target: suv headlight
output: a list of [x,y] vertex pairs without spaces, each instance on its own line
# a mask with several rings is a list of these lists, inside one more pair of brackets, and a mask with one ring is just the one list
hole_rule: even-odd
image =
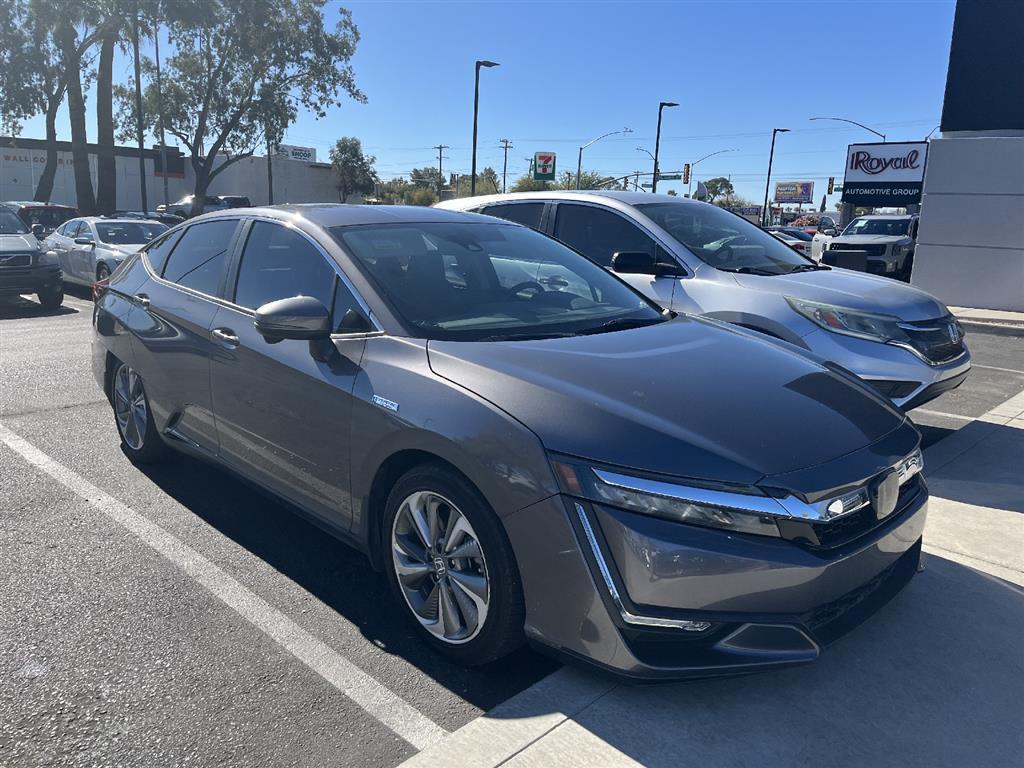
[[776,500],[753,488],[729,490],[699,485],[683,485],[649,479],[565,460],[561,457],[552,461],[559,483],[566,494],[638,513],[694,525],[776,537],[781,536],[775,520],[789,515]]
[[39,251],[36,256],[36,264],[43,266],[55,266],[59,265],[59,261],[57,253],[52,250],[47,250],[43,251]]
[[833,305],[810,301],[787,296],[786,300],[794,310],[822,328],[836,333],[885,343],[890,342],[909,343],[909,339],[900,326],[901,320],[894,316],[869,313]]

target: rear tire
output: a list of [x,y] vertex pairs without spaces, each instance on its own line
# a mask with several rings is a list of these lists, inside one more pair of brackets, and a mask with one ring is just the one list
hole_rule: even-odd
[[123,451],[133,463],[146,464],[159,462],[166,457],[167,449],[155,426],[144,385],[140,376],[126,364],[117,361],[111,381],[111,401]]
[[498,517],[476,489],[460,475],[441,464],[424,464],[409,471],[398,480],[387,499],[384,518],[385,569],[397,602],[425,643],[454,662],[468,666],[486,664],[510,653],[522,644],[525,611],[519,574],[511,546]]
[[63,304],[64,298],[64,294],[63,287],[56,289],[52,289],[45,291],[40,291],[37,295],[39,302],[44,309],[53,311],[57,309]]

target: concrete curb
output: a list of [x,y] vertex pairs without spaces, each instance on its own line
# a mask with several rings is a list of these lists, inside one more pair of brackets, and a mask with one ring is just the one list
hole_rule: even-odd
[[970,320],[958,318],[961,325],[967,332],[976,333],[985,333],[993,335],[1021,337],[1024,337],[1024,325],[1020,324],[1006,323]]

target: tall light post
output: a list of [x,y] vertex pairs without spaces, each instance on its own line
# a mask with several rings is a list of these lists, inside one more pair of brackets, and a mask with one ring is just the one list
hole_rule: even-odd
[[838,121],[852,124],[862,128],[879,137],[885,142],[886,138],[885,134],[879,132],[865,125],[856,121],[844,118],[834,117],[811,117],[810,121],[823,120]]
[[579,147],[577,171],[575,189],[580,190],[581,176],[582,156],[583,150],[600,140],[609,136],[619,134],[632,133],[632,129],[627,127],[620,130],[610,132],[602,135]]
[[471,168],[471,196],[475,196],[476,186],[476,167],[477,145],[480,71],[482,67],[490,68],[499,66],[498,63],[486,60],[477,60],[475,63],[475,75],[474,98],[473,121],[472,155]]
[[693,170],[695,166],[704,160],[719,154],[735,151],[740,151],[737,149],[725,149],[714,152],[708,154],[695,161],[690,163],[690,173],[688,181],[688,186],[687,195],[689,198],[692,188],[692,181],[694,174]]
[[773,161],[774,147],[776,136],[779,133],[789,132],[790,129],[780,128],[773,129],[768,171],[768,175],[766,181],[764,200],[764,204],[762,212],[762,226],[767,226],[768,201],[769,193],[769,188]]
[[662,112],[665,107],[676,107],[680,105],[675,102],[667,102],[663,101],[659,103],[658,118],[654,159],[654,163],[652,185],[652,193],[657,193],[657,187],[659,168],[658,160],[660,151],[660,137],[662,122]]

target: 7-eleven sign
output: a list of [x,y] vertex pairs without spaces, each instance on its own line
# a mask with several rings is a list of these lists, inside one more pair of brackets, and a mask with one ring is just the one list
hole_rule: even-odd
[[536,152],[534,158],[534,172],[533,179],[539,181],[554,181],[556,172],[556,156],[554,152]]

